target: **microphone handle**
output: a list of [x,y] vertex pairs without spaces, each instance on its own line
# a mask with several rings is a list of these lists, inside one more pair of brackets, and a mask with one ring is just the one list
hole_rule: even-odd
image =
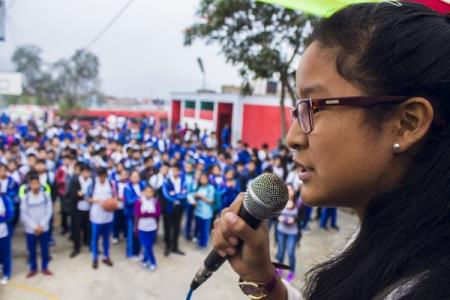
[[[212,250],[205,260],[204,265],[207,270],[211,272],[214,272],[219,269],[222,264],[229,258],[229,256],[223,257],[218,254],[216,250]],[[255,230],[258,228],[262,221],[257,219],[247,212],[247,211],[242,204],[238,216],[243,219],[249,226]],[[242,246],[243,242],[240,238],[237,246],[236,247],[238,251]]]

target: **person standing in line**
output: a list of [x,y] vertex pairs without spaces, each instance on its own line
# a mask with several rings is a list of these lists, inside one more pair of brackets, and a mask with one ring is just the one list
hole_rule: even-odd
[[163,196],[163,202],[162,202],[164,226],[165,250],[165,256],[168,256],[172,252],[181,255],[185,255],[185,253],[179,249],[178,242],[180,231],[182,215],[183,215],[183,208],[186,201],[188,190],[184,179],[181,175],[179,166],[175,164],[171,168],[171,173],[164,183],[162,188]]
[[70,178],[68,182],[65,196],[70,205],[68,205],[70,218],[72,220],[70,228],[71,231],[70,236],[72,241],[74,245],[74,248],[70,255],[71,258],[75,257],[78,253],[76,250],[74,237],[75,233],[75,220],[77,212],[77,204],[80,197],[78,193],[80,189],[79,177],[81,173],[82,162],[78,162],[75,164],[74,173]]
[[339,228],[337,225],[337,208],[335,207],[325,207],[327,208],[323,208],[323,209],[320,220],[320,228],[325,229],[323,230],[328,230],[328,220],[330,220],[331,224],[331,228],[336,229],[334,230],[339,230]]
[[118,201],[119,205],[117,210],[114,212],[113,231],[113,236],[112,243],[116,245],[119,241],[121,231],[125,239],[127,236],[127,224],[124,209],[125,198],[124,195],[124,191],[129,182],[129,174],[127,170],[123,169],[120,173],[119,181],[115,183],[118,196]]
[[3,278],[0,280],[0,284],[4,285],[8,282],[11,277],[12,263],[12,250],[11,252],[12,244],[12,233],[10,229],[9,223],[12,219],[14,214],[13,211],[13,202],[5,196],[1,195],[0,198],[0,263],[2,267]]
[[213,208],[215,192],[215,189],[213,185],[209,183],[208,174],[202,173],[199,179],[199,184],[193,196],[196,201],[194,206],[196,206],[195,211],[198,244],[200,248],[206,248],[208,243],[210,230],[213,217]]
[[56,192],[61,204],[61,235],[64,235],[69,232],[69,221],[68,202],[66,199],[66,192],[68,184],[72,171],[71,167],[72,159],[69,155],[65,155],[63,159],[62,165],[58,168],[55,174],[55,178]]
[[235,177],[235,171],[232,169],[230,169],[225,172],[225,181],[222,185],[220,192],[221,196],[221,210],[222,210],[227,207],[229,207],[238,195],[240,191],[239,183],[237,181]]
[[[187,200],[188,199],[186,207],[186,218],[184,230],[184,235],[185,239],[189,241],[192,240],[193,236],[192,230],[193,218],[195,207],[192,202],[189,201],[189,196],[188,196]],[[185,165],[185,171],[184,173],[186,185],[188,189],[189,194],[193,191],[194,183],[195,179],[195,175],[193,163],[189,162],[188,161]]]
[[135,215],[139,239],[144,251],[144,255],[142,263],[143,267],[148,268],[152,271],[156,270],[157,265],[153,250],[153,245],[155,241],[158,223],[157,220],[161,212],[159,201],[155,194],[153,188],[147,185],[143,190],[139,199],[135,203]]
[[36,250],[36,243],[40,242],[42,263],[42,273],[45,275],[54,275],[48,268],[49,258],[49,233],[50,221],[53,213],[52,208],[52,202],[50,196],[41,185],[39,179],[39,175],[33,172],[28,175],[28,186],[24,196],[21,200],[21,217],[25,227],[27,250],[28,248],[30,270],[26,278],[34,277],[37,273]]
[[83,244],[90,247],[91,229],[89,217],[90,205],[87,198],[88,198],[89,188],[93,185],[93,180],[91,176],[91,170],[88,165],[82,164],[80,168],[81,174],[73,178],[71,182],[71,186],[69,189],[71,192],[72,196],[76,201],[74,210],[75,212],[73,220],[74,226],[73,238],[74,246],[73,250],[70,256],[72,258],[79,254],[81,249],[81,234],[83,234]]
[[[150,178],[148,182],[155,192],[155,194],[159,200],[161,205],[162,205],[163,201],[163,196],[162,187],[168,176],[169,170],[169,166],[167,163],[163,163],[160,167],[157,173],[155,174],[151,177]],[[158,227],[157,229],[156,240],[158,239],[158,234],[159,226]],[[158,225],[159,221],[161,217],[159,217],[158,220]]]
[[103,258],[102,262],[108,266],[112,267],[113,263],[110,258],[109,247],[109,239],[112,226],[113,216],[113,212],[107,211],[102,207],[103,202],[116,197],[116,195],[113,184],[107,180],[108,175],[106,168],[97,168],[97,175],[90,189],[89,196],[90,194],[89,201],[92,204],[90,210],[90,221],[92,225],[91,247],[93,263],[92,266],[96,270],[98,267],[98,241],[101,235],[102,236],[103,244]]
[[[286,279],[288,282],[292,282],[295,278],[296,260],[295,252],[297,244],[301,238],[300,223],[300,209],[296,204],[296,193],[292,185],[288,185],[289,200],[278,218],[276,230],[278,245],[277,257],[278,263],[283,264],[286,251],[287,251],[289,260],[289,272]],[[277,271],[279,276],[282,277],[282,272],[279,268]]]
[[126,218],[127,226],[127,237],[126,256],[130,259],[137,260],[140,250],[140,245],[139,240],[137,236],[133,234],[135,226],[135,222],[134,207],[136,201],[141,197],[141,193],[146,184],[142,180],[141,182],[140,174],[137,170],[133,170],[130,174],[130,181],[126,186],[124,190],[124,210]]

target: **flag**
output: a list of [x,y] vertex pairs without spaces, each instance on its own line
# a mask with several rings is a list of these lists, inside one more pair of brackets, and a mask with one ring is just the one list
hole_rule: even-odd
[[209,120],[213,120],[214,118],[214,103],[212,102],[207,102],[203,101],[201,102],[200,111],[200,119]]
[[195,117],[196,105],[195,101],[186,100],[185,102],[184,113],[184,117],[196,118]]

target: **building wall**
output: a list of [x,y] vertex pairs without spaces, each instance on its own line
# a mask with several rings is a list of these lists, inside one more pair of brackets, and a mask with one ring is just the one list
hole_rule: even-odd
[[[281,129],[281,121],[280,106],[272,106],[257,104],[244,104],[242,117],[244,121],[242,127],[242,140],[247,143],[252,147],[261,147],[265,142],[271,147],[276,147],[278,140],[282,138]],[[285,108],[286,122],[286,127],[288,130],[290,123],[290,108]]]
[[[198,127],[201,131],[207,130],[208,132],[212,132],[216,130],[216,118],[218,107],[218,103],[214,103],[213,119],[211,120],[203,119],[200,117],[201,113],[200,109],[202,101],[215,102],[203,97],[202,98],[198,98],[190,96],[186,98],[182,98],[181,105],[181,113],[180,124],[187,124],[190,128],[194,128],[196,123]],[[185,113],[186,109],[185,105],[187,101],[191,101],[195,102],[195,109],[190,109],[191,112],[194,111],[194,116],[189,116]]]
[[[187,123],[192,129],[196,122],[201,129],[206,129],[211,132],[217,129],[219,103],[226,103],[233,104],[232,115],[232,145],[241,139],[247,142],[252,146],[256,147],[260,147],[263,143],[267,143],[271,146],[275,146],[281,137],[281,122],[279,102],[279,98],[275,95],[259,95],[244,97],[238,94],[218,94],[196,93],[171,93],[171,99],[181,99],[181,115],[180,122],[183,124]],[[214,119],[211,121],[200,119],[200,101],[209,101],[214,102]],[[195,117],[186,117],[184,113],[185,105],[185,100],[195,101]],[[289,126],[290,112],[290,108],[286,107],[287,129]],[[286,104],[291,102],[286,98]],[[221,133],[217,133],[218,138]]]

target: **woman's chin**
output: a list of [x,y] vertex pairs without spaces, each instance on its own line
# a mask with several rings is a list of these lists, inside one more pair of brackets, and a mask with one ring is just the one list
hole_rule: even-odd
[[334,203],[329,199],[319,195],[315,195],[315,194],[310,192],[307,190],[302,188],[301,198],[304,204],[311,207],[335,207],[337,203]]

